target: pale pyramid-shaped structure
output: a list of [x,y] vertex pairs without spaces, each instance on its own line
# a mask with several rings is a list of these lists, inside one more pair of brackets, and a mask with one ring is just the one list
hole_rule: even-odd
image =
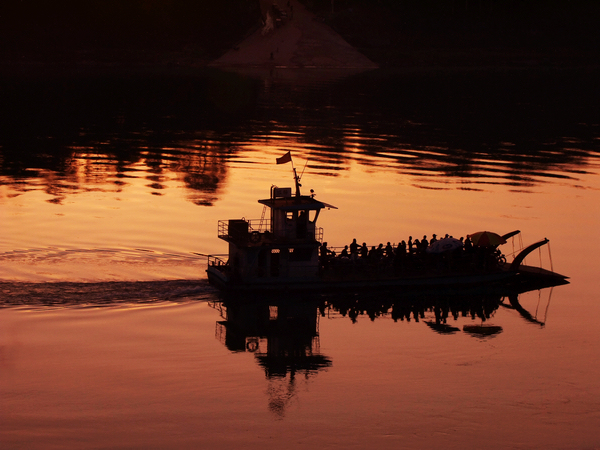
[[374,68],[378,66],[349,44],[329,27],[321,22],[301,4],[294,0],[280,0],[285,5],[278,7],[283,14],[277,23],[274,19],[273,6],[277,2],[267,1],[262,3],[265,26],[256,31],[225,54],[210,64],[214,66],[231,67],[327,68],[358,68],[365,69]]

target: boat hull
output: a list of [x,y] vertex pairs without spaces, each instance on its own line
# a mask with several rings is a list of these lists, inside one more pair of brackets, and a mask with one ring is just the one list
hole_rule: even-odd
[[436,290],[447,288],[466,288],[480,286],[491,286],[495,285],[516,288],[520,286],[528,290],[569,283],[563,275],[529,266],[521,266],[520,271],[500,270],[484,273],[440,275],[402,276],[383,278],[321,279],[311,280],[287,278],[267,279],[263,281],[257,280],[250,283],[234,283],[226,273],[217,267],[209,267],[207,271],[209,282],[221,290],[231,292],[345,292],[386,289],[396,289],[400,291],[423,290],[431,289]]

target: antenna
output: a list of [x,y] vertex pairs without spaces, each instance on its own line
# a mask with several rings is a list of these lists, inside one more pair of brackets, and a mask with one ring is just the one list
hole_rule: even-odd
[[301,179],[303,175],[308,163],[308,158],[305,163],[305,165],[300,176],[300,180]]

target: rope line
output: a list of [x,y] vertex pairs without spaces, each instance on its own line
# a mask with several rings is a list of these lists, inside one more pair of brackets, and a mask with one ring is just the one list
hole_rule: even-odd
[[547,320],[548,312],[553,292],[554,287],[551,287],[549,292],[547,305],[546,308],[544,318],[544,326]]

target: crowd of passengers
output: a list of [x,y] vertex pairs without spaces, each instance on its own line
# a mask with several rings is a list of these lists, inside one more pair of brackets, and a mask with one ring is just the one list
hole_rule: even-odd
[[[409,237],[408,242],[403,240],[395,247],[389,242],[384,246],[381,242],[377,247],[373,246],[369,249],[364,241],[360,246],[354,238],[352,243],[344,247],[339,254],[328,248],[327,242],[323,242],[319,251],[321,267],[327,267],[332,264],[341,263],[350,263],[374,265],[403,265],[407,263],[421,263],[429,261],[438,262],[442,259],[458,261],[477,262],[482,265],[488,266],[492,264],[496,265],[502,256],[500,251],[495,247],[475,247],[469,237],[465,238],[461,237],[462,246],[448,252],[429,254],[426,249],[437,241],[437,237],[434,233],[429,242],[426,235],[420,240]],[[446,234],[445,238],[452,237]]]

